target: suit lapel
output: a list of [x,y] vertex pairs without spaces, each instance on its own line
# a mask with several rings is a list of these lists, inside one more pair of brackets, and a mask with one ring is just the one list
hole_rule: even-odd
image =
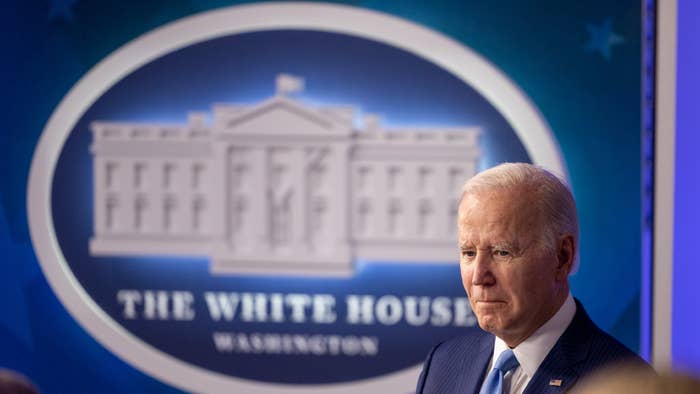
[[593,324],[578,300],[576,300],[577,309],[573,320],[545,358],[522,394],[559,393],[565,393],[578,379],[580,374],[577,367],[588,355],[592,338],[591,334]]
[[454,392],[469,394],[469,393],[478,394],[485,376],[492,356],[494,345],[494,337],[491,335],[483,335],[479,342],[478,351],[471,354],[465,354],[464,365]]
[[563,393],[575,383],[579,376],[575,368],[570,364],[569,355],[565,349],[561,346],[555,345],[538,369],[533,377],[528,384],[523,394],[546,394]]

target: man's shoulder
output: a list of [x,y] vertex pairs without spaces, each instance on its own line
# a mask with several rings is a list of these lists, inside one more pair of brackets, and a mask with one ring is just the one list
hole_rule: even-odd
[[455,366],[459,365],[464,366],[477,362],[482,358],[490,358],[493,348],[494,340],[494,336],[484,331],[477,327],[475,327],[458,336],[452,337],[437,344],[430,352],[428,356],[427,363],[438,367],[446,365]]
[[479,350],[484,347],[488,346],[493,343],[494,337],[493,335],[484,331],[477,327],[473,329],[467,330],[462,334],[450,338],[439,343],[433,350],[434,355],[460,354],[464,355],[466,351],[472,351]]
[[[577,316],[575,317],[576,327],[571,327],[573,332],[567,332],[570,341],[582,340],[586,338],[587,357],[583,367],[586,370],[595,369],[603,365],[613,363],[626,363],[642,365],[648,365],[645,361],[621,342],[600,328],[592,321],[583,308],[581,304],[577,300]],[[581,332],[583,330],[587,331],[588,336]]]
[[537,371],[528,385],[528,393],[534,393],[545,392],[551,379],[564,379],[566,391],[579,379],[583,378],[600,369],[610,367],[617,364],[623,364],[639,366],[647,366],[645,361],[619,341],[601,329],[592,321],[579,301],[577,299],[577,309],[574,318],[540,365]]
[[622,362],[643,365],[648,365],[638,354],[634,352],[625,345],[611,335],[596,326],[596,329],[591,339],[590,348],[590,355],[589,360],[601,363],[613,363]]
[[431,350],[424,364],[417,386],[416,393],[473,392],[483,377],[493,349],[494,339],[493,335],[482,331],[478,326],[471,329],[465,330],[463,334],[441,342]]
[[474,363],[480,364],[482,357],[485,361],[490,358],[493,351],[494,339],[493,335],[476,327],[462,334],[443,341],[436,345],[429,354],[429,358],[434,365],[459,365],[463,366],[470,365]]

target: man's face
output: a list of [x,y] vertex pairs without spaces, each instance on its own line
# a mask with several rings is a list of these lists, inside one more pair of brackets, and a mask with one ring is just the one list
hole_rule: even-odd
[[481,327],[504,340],[510,346],[516,346],[528,337],[558,310],[568,293],[568,275],[573,254],[573,237],[563,237],[555,248],[546,248],[542,222],[528,197],[526,189],[498,190],[465,196],[459,208],[458,219],[458,230],[460,250],[460,268],[463,285],[469,298],[471,306]]

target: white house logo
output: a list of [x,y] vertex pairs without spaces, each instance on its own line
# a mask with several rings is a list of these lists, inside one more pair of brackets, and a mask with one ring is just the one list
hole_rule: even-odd
[[533,161],[565,176],[565,168],[548,127],[523,93],[492,65],[465,47],[415,24],[376,12],[335,5],[296,3],[267,3],[228,8],[191,17],[166,26],[135,40],[100,63],[71,90],[48,122],[35,153],[29,181],[28,206],[32,239],[44,273],[61,301],[86,330],[111,351],[144,372],[184,390],[200,392],[313,393],[408,392],[413,389],[424,355],[438,341],[474,328],[475,320],[460,284],[456,257],[454,220],[460,184],[479,169],[501,161]]
[[478,127],[385,129],[372,114],[365,116],[363,130],[356,130],[354,110],[348,106],[312,107],[287,96],[303,87],[303,79],[281,74],[277,79],[277,95],[255,105],[216,105],[211,124],[204,123],[208,114],[190,113],[188,124],[176,125],[100,122],[92,123],[94,166],[93,172],[95,237],[90,242],[91,255],[202,255],[212,258],[212,272],[350,274],[354,260],[408,262],[425,261],[454,263],[455,218],[459,185],[475,173],[479,151],[477,145]]

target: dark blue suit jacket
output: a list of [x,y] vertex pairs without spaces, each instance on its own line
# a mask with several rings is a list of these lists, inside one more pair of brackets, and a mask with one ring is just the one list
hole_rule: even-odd
[[[643,360],[618,341],[597,327],[591,320],[578,300],[576,300],[577,309],[573,320],[548,354],[526,387],[524,394],[562,393],[568,391],[578,379],[606,364],[627,361],[634,364],[647,365]],[[476,328],[466,335],[443,342],[434,347],[426,359],[417,387],[416,392],[422,394],[439,394],[458,393],[463,394],[478,393],[486,374],[492,356],[495,336]],[[551,380],[561,380],[561,386],[550,385]]]

